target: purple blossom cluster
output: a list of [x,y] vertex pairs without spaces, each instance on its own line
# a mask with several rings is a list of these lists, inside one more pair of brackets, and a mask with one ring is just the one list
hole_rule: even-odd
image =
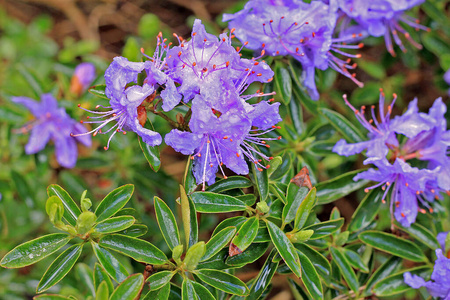
[[[112,137],[118,132],[134,131],[150,146],[161,145],[162,139],[160,133],[144,128],[146,116],[142,119],[139,113],[149,107],[154,110],[158,108],[157,104],[163,102],[161,107],[164,112],[172,111],[179,103],[189,107],[188,118],[188,128],[179,123],[165,137],[165,142],[180,153],[193,156],[193,172],[198,184],[213,184],[219,168],[225,178],[223,165],[238,174],[248,174],[249,170],[245,157],[257,165],[259,169],[266,168],[260,159],[271,160],[256,148],[260,146],[269,146],[266,142],[277,138],[267,138],[262,135],[275,129],[281,118],[278,112],[280,103],[270,104],[271,100],[250,104],[248,100],[274,94],[258,92],[251,94],[244,93],[252,82],[270,82],[274,75],[268,64],[255,58],[251,59],[241,58],[240,51],[231,45],[231,32],[222,34],[218,37],[206,32],[200,20],[195,20],[190,41],[175,35],[180,45],[174,47],[159,35],[156,51],[153,56],[142,62],[131,62],[123,57],[116,57],[105,73],[106,88],[105,92],[110,101],[106,111],[98,111],[86,110],[96,115],[83,123],[99,124],[89,134],[111,134],[105,149],[108,149]],[[142,83],[138,82],[139,75],[145,78]]]
[[[66,112],[64,108],[58,107],[57,100],[50,94],[42,94],[40,103],[34,100],[26,97],[13,97],[13,102],[23,105],[36,117],[30,122],[21,128],[20,132],[24,133],[31,132],[28,143],[25,147],[26,154],[34,154],[44,149],[46,144],[51,140],[53,141],[56,149],[56,159],[61,166],[68,168],[74,168],[77,158],[77,142],[89,147],[91,146],[91,137],[83,135],[86,131],[83,125],[71,118]],[[72,137],[70,133],[76,133],[77,137]]]
[[[345,140],[338,141],[332,150],[340,155],[348,156],[366,151],[364,164],[371,164],[376,166],[356,175],[354,180],[367,179],[378,183],[366,189],[366,191],[382,186],[384,202],[390,190],[390,201],[391,213],[402,226],[409,227],[415,220],[418,212],[425,213],[427,208],[431,213],[433,211],[429,203],[442,197],[442,193],[449,193],[450,187],[450,160],[448,156],[448,148],[450,144],[450,130],[446,129],[446,120],[444,116],[447,109],[441,98],[436,99],[428,114],[420,113],[417,106],[417,99],[413,100],[404,114],[391,119],[391,111],[397,97],[394,93],[394,99],[385,112],[385,95],[381,91],[379,103],[379,118],[377,119],[374,106],[370,108],[371,120],[366,120],[364,107],[357,111],[344,97],[346,104],[354,111],[357,118],[368,131],[369,140],[349,145]],[[425,161],[425,167],[414,167],[414,161]]]

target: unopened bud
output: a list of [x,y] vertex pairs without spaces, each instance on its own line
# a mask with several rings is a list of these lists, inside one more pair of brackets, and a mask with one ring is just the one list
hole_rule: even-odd
[[78,216],[76,227],[77,233],[81,235],[84,235],[90,231],[94,225],[97,218],[97,216],[92,212],[87,211],[82,213]]
[[91,63],[84,62],[80,64],[76,67],[73,75],[71,80],[70,89],[71,92],[79,96],[87,89],[95,78],[96,74],[95,73],[95,66]]
[[263,202],[258,202],[256,207],[258,211],[262,212],[264,214],[268,213],[270,209],[270,208],[265,201],[261,201]]
[[184,124],[184,117],[181,113],[177,113],[176,115],[176,119],[179,125],[180,124]]
[[299,243],[307,241],[313,235],[314,231],[315,230],[303,230],[287,237],[291,240],[292,243]]

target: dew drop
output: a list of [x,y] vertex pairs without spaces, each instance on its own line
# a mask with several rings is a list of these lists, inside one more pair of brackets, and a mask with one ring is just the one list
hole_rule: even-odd
[[28,256],[31,260],[32,258],[33,260],[34,256],[33,254],[29,254]]

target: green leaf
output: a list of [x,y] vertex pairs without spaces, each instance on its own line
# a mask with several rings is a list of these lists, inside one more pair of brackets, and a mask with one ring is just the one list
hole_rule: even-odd
[[219,193],[230,190],[234,189],[243,188],[247,188],[252,186],[252,182],[247,178],[242,176],[231,176],[226,179],[222,179],[217,181],[206,189],[206,191],[210,192]]
[[170,209],[164,201],[159,198],[155,196],[154,199],[154,206],[158,224],[165,240],[167,244],[171,250],[176,246],[180,244],[180,237],[178,228],[175,217]]
[[376,270],[367,282],[364,291],[363,295],[371,295],[372,293],[372,287],[379,281],[387,277],[392,274],[400,267],[402,263],[402,259],[398,257],[392,256],[387,260],[387,261]]
[[258,171],[258,167],[256,164],[252,163],[252,174],[253,174],[252,178],[254,181],[259,194],[260,200],[261,201],[266,201],[267,197],[268,197],[269,191],[268,173],[266,169],[262,169],[262,171]]
[[282,162],[280,166],[271,174],[270,178],[271,180],[275,180],[279,179],[283,177],[287,174],[294,164],[295,156],[293,152],[289,151],[285,151],[282,156]]
[[253,262],[259,259],[267,250],[269,246],[269,243],[252,243],[246,250],[240,254],[233,256],[228,256],[226,259],[226,264],[229,266],[239,267]]
[[235,234],[236,232],[236,227],[232,226],[228,226],[230,227],[226,227],[213,236],[206,244],[206,248],[204,256],[202,257],[202,261],[204,261],[210,258],[216,254],[227,245]]
[[187,196],[183,186],[180,185],[181,200],[181,204],[182,218],[185,236],[185,240],[188,248],[198,242],[198,231],[197,214],[195,206],[190,197]]
[[343,116],[335,111],[325,108],[318,108],[319,112],[326,118],[335,129],[341,133],[348,142],[352,143],[356,143],[364,141],[365,139],[364,135],[348,120]]
[[348,228],[349,231],[354,232],[358,231],[366,227],[371,224],[371,223],[375,218],[378,213],[380,207],[381,199],[382,194],[376,190],[371,190],[364,198],[359,205],[356,210],[353,214],[351,221]]
[[144,276],[141,274],[134,274],[130,276],[118,286],[111,296],[110,300],[136,299],[137,297],[140,293],[143,287],[144,283]]
[[67,249],[56,258],[49,267],[41,279],[37,287],[36,293],[40,293],[48,289],[60,281],[72,268],[78,259],[81,254],[83,246],[82,244],[78,244],[72,246]]
[[49,197],[56,196],[61,200],[64,206],[64,217],[70,225],[75,226],[76,226],[76,222],[78,217],[81,213],[81,210],[70,196],[63,188],[58,185],[54,184],[51,185],[47,187],[47,193]]
[[266,171],[268,171],[268,176],[271,177],[271,176],[278,168],[282,163],[282,158],[281,156],[277,156],[270,160],[270,168]]
[[67,297],[59,295],[48,294],[44,294],[42,295],[38,295],[33,297],[33,300],[71,300],[72,298]]
[[183,280],[182,287],[182,299],[185,300],[202,300],[200,299],[199,299],[192,284],[192,281],[186,278],[186,279]]
[[195,282],[196,281],[191,281],[191,283],[194,288],[195,292],[200,300],[215,300],[215,298],[208,289],[199,283]]
[[102,237],[99,242],[100,246],[113,250],[130,257],[137,261],[149,264],[156,265],[161,265],[169,262],[165,254],[160,249],[156,247],[152,244],[146,241],[135,238],[117,234],[113,234]]
[[409,272],[414,275],[418,275],[420,277],[425,278],[429,277],[433,269],[427,266],[422,266],[413,269],[405,270],[390,276],[384,278],[377,282],[373,287],[372,291],[375,295],[384,297],[389,296],[400,294],[412,288],[404,282],[404,273]]
[[[168,283],[161,288],[157,290],[153,291],[151,290],[142,298],[140,299],[145,300],[168,300],[171,293],[171,285],[172,284]],[[181,294],[180,297],[174,299],[181,299]]]
[[99,286],[96,290],[95,296],[95,300],[108,300],[110,294],[108,284],[104,281],[102,281]]
[[302,276],[301,278],[306,288],[313,299],[323,299],[323,291],[319,276],[314,266],[307,256],[301,251],[297,251],[300,259],[301,264]]
[[332,202],[345,196],[349,194],[354,191],[359,189],[366,185],[370,181],[366,180],[360,180],[356,182],[352,179],[362,170],[355,170],[341,175],[326,181],[321,182],[316,185],[317,190],[318,204],[326,204]]
[[331,271],[331,266],[329,262],[322,254],[305,244],[295,244],[296,249],[301,252],[311,261],[317,271],[325,281],[325,282],[329,282],[329,278]]
[[59,225],[62,221],[63,216],[64,212],[64,207],[61,200],[56,196],[52,196],[47,199],[46,204],[46,211],[49,217],[51,223],[55,225]]
[[241,253],[247,249],[252,243],[256,236],[258,232],[259,225],[259,221],[256,217],[252,217],[242,224],[236,235],[231,242],[229,248],[229,253],[230,257]]
[[420,249],[420,248],[410,241],[398,237],[394,235],[382,232],[374,231],[366,231],[359,234],[359,238],[365,243],[375,248],[380,250],[391,254],[397,256],[416,262],[426,262],[429,260],[427,258]]
[[283,224],[288,224],[294,220],[297,212],[303,200],[309,192],[308,188],[304,187],[298,187],[294,182],[289,183],[286,198],[286,204],[283,209],[282,216]]
[[97,222],[100,222],[112,216],[118,212],[130,199],[132,195],[134,190],[134,185],[128,184],[115,189],[108,194],[101,202],[98,206],[95,212],[97,216]]
[[36,73],[23,64],[17,64],[16,69],[24,78],[27,83],[28,86],[34,91],[35,95],[39,98],[43,93],[42,87],[42,83],[40,82],[39,81],[35,74]]
[[440,248],[440,246],[434,234],[426,228],[416,222],[416,223],[411,224],[411,226],[407,228],[408,227],[402,227],[402,231],[403,230],[407,232],[416,239],[421,242],[427,246],[431,249],[436,249]]
[[187,271],[194,271],[197,267],[198,264],[205,253],[205,244],[203,241],[195,244],[189,248],[187,252],[183,262]]
[[369,272],[369,269],[367,265],[362,261],[361,256],[357,253],[353,251],[348,249],[342,248],[342,251],[347,260],[354,268],[358,269],[362,272],[367,273]]
[[97,290],[102,282],[106,282],[110,294],[113,292],[114,288],[113,284],[108,274],[105,270],[100,264],[96,263],[94,267],[93,275],[94,285],[96,290]]
[[253,282],[251,286],[249,294],[246,298],[246,300],[257,300],[263,293],[268,287],[278,267],[279,263],[277,262],[273,262],[273,258],[277,253],[276,249],[273,249],[268,256],[265,262],[257,276]]
[[102,233],[103,234],[116,232],[124,230],[128,228],[133,225],[136,221],[134,217],[130,216],[121,216],[119,217],[113,217],[96,224],[94,228],[94,231],[98,233]]
[[95,242],[91,242],[92,247],[95,254],[98,260],[103,267],[112,279],[117,282],[121,282],[127,278],[128,273],[124,266],[107,250],[105,248],[101,247]]
[[49,234],[22,244],[16,247],[5,255],[0,262],[0,266],[7,268],[19,268],[27,266],[35,263],[50,255],[58,250],[68,243],[72,238],[72,237],[66,234],[57,233],[55,234]]
[[270,236],[268,232],[266,224],[262,222],[260,222],[258,232],[254,240],[254,243],[257,243],[270,242],[271,240]]
[[285,105],[288,105],[292,95],[292,80],[289,72],[285,65],[279,62],[278,61],[275,65],[275,69],[274,84],[275,90],[277,93],[276,95],[277,99],[281,100]]
[[106,85],[104,84],[100,84],[98,85],[97,85],[90,87],[88,91],[92,94],[98,97],[105,99],[109,99],[106,95],[105,91],[106,89]]
[[333,260],[336,264],[345,280],[352,291],[357,292],[359,288],[359,285],[358,280],[355,273],[350,264],[347,260],[343,254],[339,249],[332,247],[330,249]]
[[310,240],[313,240],[325,237],[325,236],[330,235],[338,230],[343,226],[344,222],[344,218],[339,218],[339,219],[322,222],[308,226],[302,230],[313,230],[314,234],[310,237]]
[[287,238],[285,234],[278,226],[271,222],[267,220],[266,224],[273,243],[276,248],[278,252],[284,260],[294,274],[299,278],[301,277],[301,270],[300,261],[297,252],[295,248],[288,238]]
[[302,201],[299,208],[298,209],[295,216],[294,229],[301,229],[305,224],[311,211],[314,206],[316,202],[316,189],[317,188],[313,187]]
[[203,281],[209,285],[213,287],[228,293],[241,296],[248,295],[249,291],[246,285],[241,280],[234,276],[228,273],[222,271],[209,269],[201,269],[196,272],[196,275]]
[[116,233],[120,234],[134,237],[138,237],[143,235],[147,233],[148,229],[146,225],[142,224],[135,224],[130,227],[122,231]]
[[219,194],[208,192],[194,192],[191,196],[192,200],[195,205],[196,211],[204,213],[221,213],[238,211],[242,211],[246,209],[245,203],[231,196]]
[[157,290],[161,288],[168,283],[169,283],[172,278],[175,274],[175,272],[171,271],[164,270],[153,274],[146,280],[150,285],[150,290]]
[[160,155],[159,147],[155,146],[153,147],[144,142],[143,141],[141,137],[138,137],[139,144],[142,151],[147,161],[154,172],[158,172],[161,166]]
[[[78,289],[81,290],[83,289],[82,285],[83,286],[87,288],[90,294],[91,295],[95,295],[95,287],[93,279],[93,272],[92,270],[87,264],[83,263],[78,263],[75,268],[75,272],[78,284]],[[82,286],[80,286],[80,282],[81,284]]]
[[217,225],[217,226],[214,230],[212,236],[214,236],[219,232],[225,228],[232,226],[236,227],[236,229],[237,231],[247,219],[246,217],[241,216],[237,216],[235,217],[227,218]]

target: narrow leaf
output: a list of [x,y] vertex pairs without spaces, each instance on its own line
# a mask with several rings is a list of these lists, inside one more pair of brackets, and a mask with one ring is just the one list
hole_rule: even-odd
[[304,228],[303,230],[313,230],[314,232],[312,236],[311,235],[310,240],[313,240],[325,237],[325,236],[330,235],[338,230],[343,226],[344,222],[344,218],[339,218],[339,219],[327,221],[315,224],[309,226]]
[[144,283],[144,276],[141,274],[134,274],[130,276],[118,286],[111,296],[109,300],[136,299],[137,297],[140,293],[143,287]]
[[325,281],[325,282],[329,282],[329,278],[331,271],[331,266],[329,262],[322,254],[305,244],[296,244],[295,247],[296,247],[298,251],[302,252],[311,262],[314,266],[317,271]]
[[199,283],[195,282],[196,281],[191,281],[191,283],[194,288],[196,295],[197,293],[198,299],[205,300],[215,300],[215,298],[208,289]]
[[159,146],[153,146],[153,147],[144,142],[143,141],[141,137],[138,137],[139,144],[142,151],[146,159],[153,171],[158,172],[160,168],[161,165],[160,156]]
[[157,219],[158,224],[160,228],[164,238],[167,244],[171,250],[176,246],[180,244],[180,237],[177,224],[175,218],[175,217],[170,209],[164,201],[157,197],[154,197],[154,201],[155,211]]
[[252,217],[247,220],[241,227],[238,231],[236,235],[231,242],[229,248],[229,253],[230,257],[240,254],[248,248],[255,238],[258,232],[259,225],[259,221],[256,217]]
[[440,248],[440,246],[437,240],[435,235],[426,228],[423,226],[417,223],[413,223],[410,227],[406,228],[406,227],[401,229],[407,232],[416,239],[421,242],[427,246],[431,249],[436,249]]
[[343,254],[339,249],[332,247],[330,249],[333,260],[336,264],[345,280],[352,291],[357,292],[359,288],[359,285],[358,280],[355,273],[350,264],[347,260]]
[[266,169],[262,169],[262,171],[258,170],[258,168],[256,164],[252,163],[252,169],[253,179],[257,188],[260,197],[260,201],[266,201],[267,198],[269,193],[269,189],[268,174]]
[[113,284],[108,274],[105,270],[100,264],[96,263],[94,267],[93,275],[94,285],[95,289],[97,290],[102,282],[106,282],[110,294],[113,292],[114,288]]
[[279,263],[277,262],[273,262],[273,257],[277,254],[276,249],[273,249],[267,258],[258,275],[255,279],[251,286],[250,292],[246,299],[249,300],[257,300],[263,293],[268,287],[278,267]]
[[104,99],[108,99],[109,101],[109,98],[107,97],[105,92],[106,86],[105,84],[101,84],[97,85],[90,87],[88,91],[92,94],[96,96]]
[[394,273],[400,266],[401,268],[402,260],[400,257],[391,256],[387,261],[376,270],[367,282],[364,291],[363,295],[368,295],[372,294],[371,290],[374,285],[379,281],[385,278]]
[[298,250],[299,259],[300,258],[302,273],[302,280],[306,288],[313,299],[323,299],[323,290],[321,282],[318,274],[313,264],[305,254]]
[[185,240],[188,248],[193,245],[197,243],[198,239],[198,231],[197,214],[195,206],[190,197],[187,196],[183,186],[180,185],[180,191],[182,218],[185,236]]
[[118,212],[130,199],[132,195],[134,190],[134,185],[128,184],[115,189],[108,194],[101,202],[98,206],[95,212],[97,216],[97,222],[100,222],[112,216]]
[[299,208],[298,209],[295,216],[294,228],[297,229],[301,229],[305,224],[311,211],[314,206],[316,202],[316,189],[317,188],[313,187],[302,201]]
[[64,217],[70,225],[74,226],[76,225],[76,221],[81,212],[80,208],[77,205],[67,192],[60,186],[56,184],[53,184],[47,187],[47,193],[49,197],[53,196],[57,196],[62,202],[64,206]]
[[230,226],[223,229],[213,236],[206,244],[206,248],[204,256],[202,257],[202,261],[204,261],[210,258],[216,254],[227,245],[235,234],[236,232],[236,227],[232,226]]
[[295,219],[296,215],[301,203],[308,193],[308,188],[304,187],[298,187],[295,183],[291,182],[288,186],[288,189],[286,197],[286,204],[283,209],[282,216],[283,224],[287,224],[291,222]]
[[332,202],[345,196],[349,194],[354,191],[359,189],[366,185],[370,181],[366,180],[360,180],[355,182],[353,179],[361,170],[356,170],[341,175],[326,181],[321,182],[316,185],[317,190],[318,204],[326,204]]
[[168,283],[169,283],[172,278],[175,274],[174,272],[170,271],[162,270],[164,271],[161,271],[151,275],[146,281],[150,284],[150,290],[157,290],[161,288]]
[[55,252],[61,248],[69,242],[73,238],[67,234],[57,233],[55,234],[49,234],[22,244],[16,247],[5,255],[0,262],[0,266],[7,268],[19,268],[33,264],[41,260]]
[[238,211],[242,211],[246,209],[245,203],[231,196],[219,194],[208,192],[194,192],[191,196],[192,200],[195,205],[196,211],[206,213],[221,213]]
[[252,182],[247,178],[242,176],[231,176],[226,179],[222,179],[217,181],[206,189],[209,192],[220,193],[226,191],[234,189],[243,188],[247,188],[252,186]]
[[101,247],[95,242],[91,242],[92,247],[95,254],[98,260],[103,267],[106,271],[111,277],[113,279],[117,282],[121,282],[127,278],[128,273],[124,266],[107,250],[105,248]]
[[416,268],[402,271],[384,278],[379,281],[373,286],[372,291],[375,295],[383,297],[388,296],[396,295],[404,292],[412,288],[404,282],[404,273],[409,272],[414,275],[416,275],[420,277],[425,278],[429,277],[432,272],[432,268],[426,266],[422,266]]
[[333,127],[343,135],[348,142],[353,143],[361,142],[365,140],[364,136],[352,123],[343,116],[335,111],[325,108],[318,108],[319,112],[327,119]]
[[196,275],[203,281],[209,285],[223,291],[231,294],[243,296],[248,295],[249,291],[246,285],[241,280],[234,276],[228,273],[222,271],[209,269],[201,269],[196,272]]
[[371,223],[375,218],[378,213],[380,206],[382,194],[378,191],[374,189],[367,194],[361,202],[356,210],[353,214],[348,230],[352,232],[358,231],[366,227],[371,224]]
[[126,229],[133,225],[136,221],[134,217],[130,216],[121,216],[119,217],[115,217],[107,219],[95,225],[94,230],[95,232],[104,234],[109,233],[111,233],[121,231]]
[[260,258],[267,250],[269,246],[269,243],[253,243],[243,252],[234,256],[228,256],[226,259],[226,263],[228,266],[232,266],[236,267],[246,265],[250,263],[254,262]]

